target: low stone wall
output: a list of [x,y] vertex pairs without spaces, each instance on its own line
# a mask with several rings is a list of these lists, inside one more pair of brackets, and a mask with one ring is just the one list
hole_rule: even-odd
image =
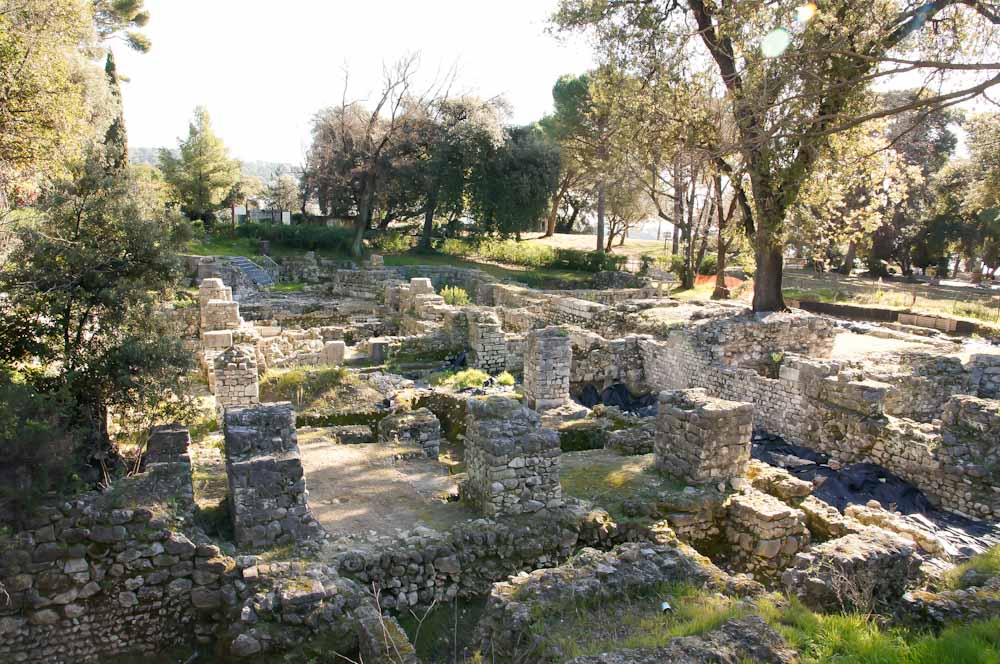
[[508,348],[506,336],[495,313],[486,311],[482,311],[470,316],[469,331],[470,365],[491,374],[499,373],[507,369]]
[[968,367],[970,374],[970,393],[983,398],[1000,399],[1000,354],[976,354],[971,356]]
[[726,539],[732,548],[733,557],[737,567],[764,577],[774,577],[789,565],[796,554],[810,543],[810,535],[806,525],[805,514],[774,497],[751,488],[744,493],[732,495],[726,508],[725,529]]
[[866,612],[889,610],[900,601],[910,584],[917,576],[920,562],[912,542],[880,528],[869,527],[862,531],[819,544],[795,556],[794,566],[780,575],[786,589],[813,610]]
[[560,458],[559,436],[555,431],[541,428],[538,414],[513,399],[502,397],[489,397],[484,400],[468,400],[467,405],[465,451],[468,479],[463,486],[463,495],[485,516],[524,514],[557,508],[563,504],[559,478]]
[[176,529],[193,520],[194,507],[190,465],[185,454],[186,430],[174,429],[155,432],[150,442],[150,459],[143,474],[119,480],[107,494],[90,494],[54,507],[41,507],[33,516],[29,530],[17,533],[0,546],[0,583],[9,599],[0,603],[0,660],[10,662],[41,661],[56,663],[100,662],[125,653],[152,653],[189,642],[196,636],[198,612],[211,610],[235,599],[236,592],[227,575],[234,564],[197,532],[190,538]]
[[576,328],[570,328],[569,332],[572,348],[572,360],[570,376],[570,389],[575,392],[584,385],[593,384],[598,390],[618,382],[623,383],[634,393],[646,392],[645,377],[639,340],[647,337],[633,335],[618,339],[608,340],[596,333]]
[[535,515],[529,520],[503,520],[481,519],[463,523],[444,533],[418,528],[396,546],[371,550],[360,550],[342,554],[339,559],[339,574],[357,581],[362,587],[379,592],[383,609],[404,611],[409,607],[422,606],[449,601],[457,597],[471,597],[488,592],[492,584],[524,570],[555,566],[566,559],[580,545],[597,545],[599,537],[595,524],[589,522],[591,511],[565,508]]
[[[885,414],[884,403],[894,386],[867,378],[864,372],[840,361],[808,359],[787,353],[782,355],[777,379],[747,368],[721,366],[714,358],[724,356],[726,351],[707,347],[697,331],[684,327],[669,331],[665,339],[643,339],[639,341],[646,381],[652,386],[676,389],[701,386],[720,398],[752,401],[754,427],[780,435],[788,441],[827,453],[842,463],[874,462],[915,485],[939,506],[976,518],[997,519],[1000,514],[1000,482],[982,461],[983,453],[971,454],[968,442],[988,444],[990,438],[969,430],[960,435],[965,444],[942,446],[945,429]],[[980,409],[989,413],[989,405]]]
[[259,403],[259,379],[255,352],[248,347],[236,345],[230,348],[213,358],[214,374],[213,390],[217,405],[222,409],[249,406]]
[[419,450],[428,458],[437,459],[441,442],[441,426],[436,416],[428,408],[421,408],[411,411],[406,411],[385,417],[378,424],[378,438],[380,442],[415,448]]
[[585,548],[560,567],[532,572],[494,585],[477,631],[478,649],[485,661],[498,662],[531,661],[562,661],[558,653],[544,651],[544,632],[540,629],[548,609],[565,607],[569,603],[587,603],[591,605],[624,600],[632,595],[666,583],[681,583],[723,590],[726,586],[726,576],[705,559],[692,552],[668,545],[649,543],[625,543],[606,553]]
[[744,476],[750,459],[750,444],[752,432],[752,405],[747,403],[732,402],[710,397],[704,389],[661,392],[657,420],[657,435],[654,443],[655,465],[661,471],[692,484],[725,483]]
[[224,427],[226,466],[229,483],[229,498],[236,542],[241,546],[257,548],[266,546],[299,543],[323,536],[322,527],[313,518],[307,502],[306,484],[297,443],[294,411],[289,403],[277,403],[248,408],[228,409],[225,414]]

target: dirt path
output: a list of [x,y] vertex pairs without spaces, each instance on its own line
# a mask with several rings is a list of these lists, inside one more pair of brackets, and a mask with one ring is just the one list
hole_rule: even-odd
[[401,449],[381,444],[343,445],[335,444],[322,428],[304,428],[299,430],[299,446],[309,492],[309,504],[314,515],[333,537],[348,536],[362,538],[391,535],[423,525],[440,530],[460,521],[475,517],[475,513],[456,502],[446,502],[448,495],[456,493],[459,476],[449,474],[446,466],[434,461],[419,459],[396,460]]

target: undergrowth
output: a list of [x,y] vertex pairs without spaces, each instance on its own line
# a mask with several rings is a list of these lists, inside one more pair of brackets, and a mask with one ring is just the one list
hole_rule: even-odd
[[275,401],[290,401],[298,408],[315,404],[329,391],[349,380],[349,372],[343,367],[320,366],[316,367],[300,367],[289,369],[277,369],[266,372],[260,384],[261,400],[266,402]]

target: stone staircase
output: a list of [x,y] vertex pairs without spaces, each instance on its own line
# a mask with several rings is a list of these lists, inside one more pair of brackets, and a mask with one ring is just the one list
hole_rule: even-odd
[[271,286],[275,284],[275,280],[271,274],[255,263],[248,258],[241,256],[236,256],[229,259],[230,265],[239,270],[251,280],[256,286],[261,287]]

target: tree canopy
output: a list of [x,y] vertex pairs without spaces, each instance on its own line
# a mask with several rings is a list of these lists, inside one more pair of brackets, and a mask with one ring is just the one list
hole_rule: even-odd
[[[690,118],[671,106],[657,107],[647,102],[653,97],[641,92],[671,85],[671,81],[704,81],[710,93],[722,103],[735,130],[734,141],[706,146],[748,202],[745,223],[752,236],[757,266],[753,306],[760,311],[784,309],[780,277],[787,238],[786,220],[834,134],[913,109],[942,108],[973,98],[1000,81],[997,65],[987,60],[995,50],[1000,17],[990,4],[975,1],[935,0],[930,2],[837,0],[820,6],[789,1],[738,0],[722,4],[709,0],[693,0],[686,4],[664,1],[563,0],[554,20],[563,29],[588,31],[596,37],[603,60],[645,82],[631,102],[657,123],[666,126],[683,126]],[[873,82],[905,72],[923,78],[936,93],[910,102],[879,107],[870,91]],[[945,76],[960,69],[963,77]]]
[[194,119],[190,124],[187,138],[179,141],[179,149],[177,157],[167,149],[160,150],[160,167],[168,184],[172,187],[184,213],[191,218],[211,222],[213,212],[219,209],[240,179],[239,163],[230,157],[222,141],[214,132],[207,109],[199,106],[194,113]]

